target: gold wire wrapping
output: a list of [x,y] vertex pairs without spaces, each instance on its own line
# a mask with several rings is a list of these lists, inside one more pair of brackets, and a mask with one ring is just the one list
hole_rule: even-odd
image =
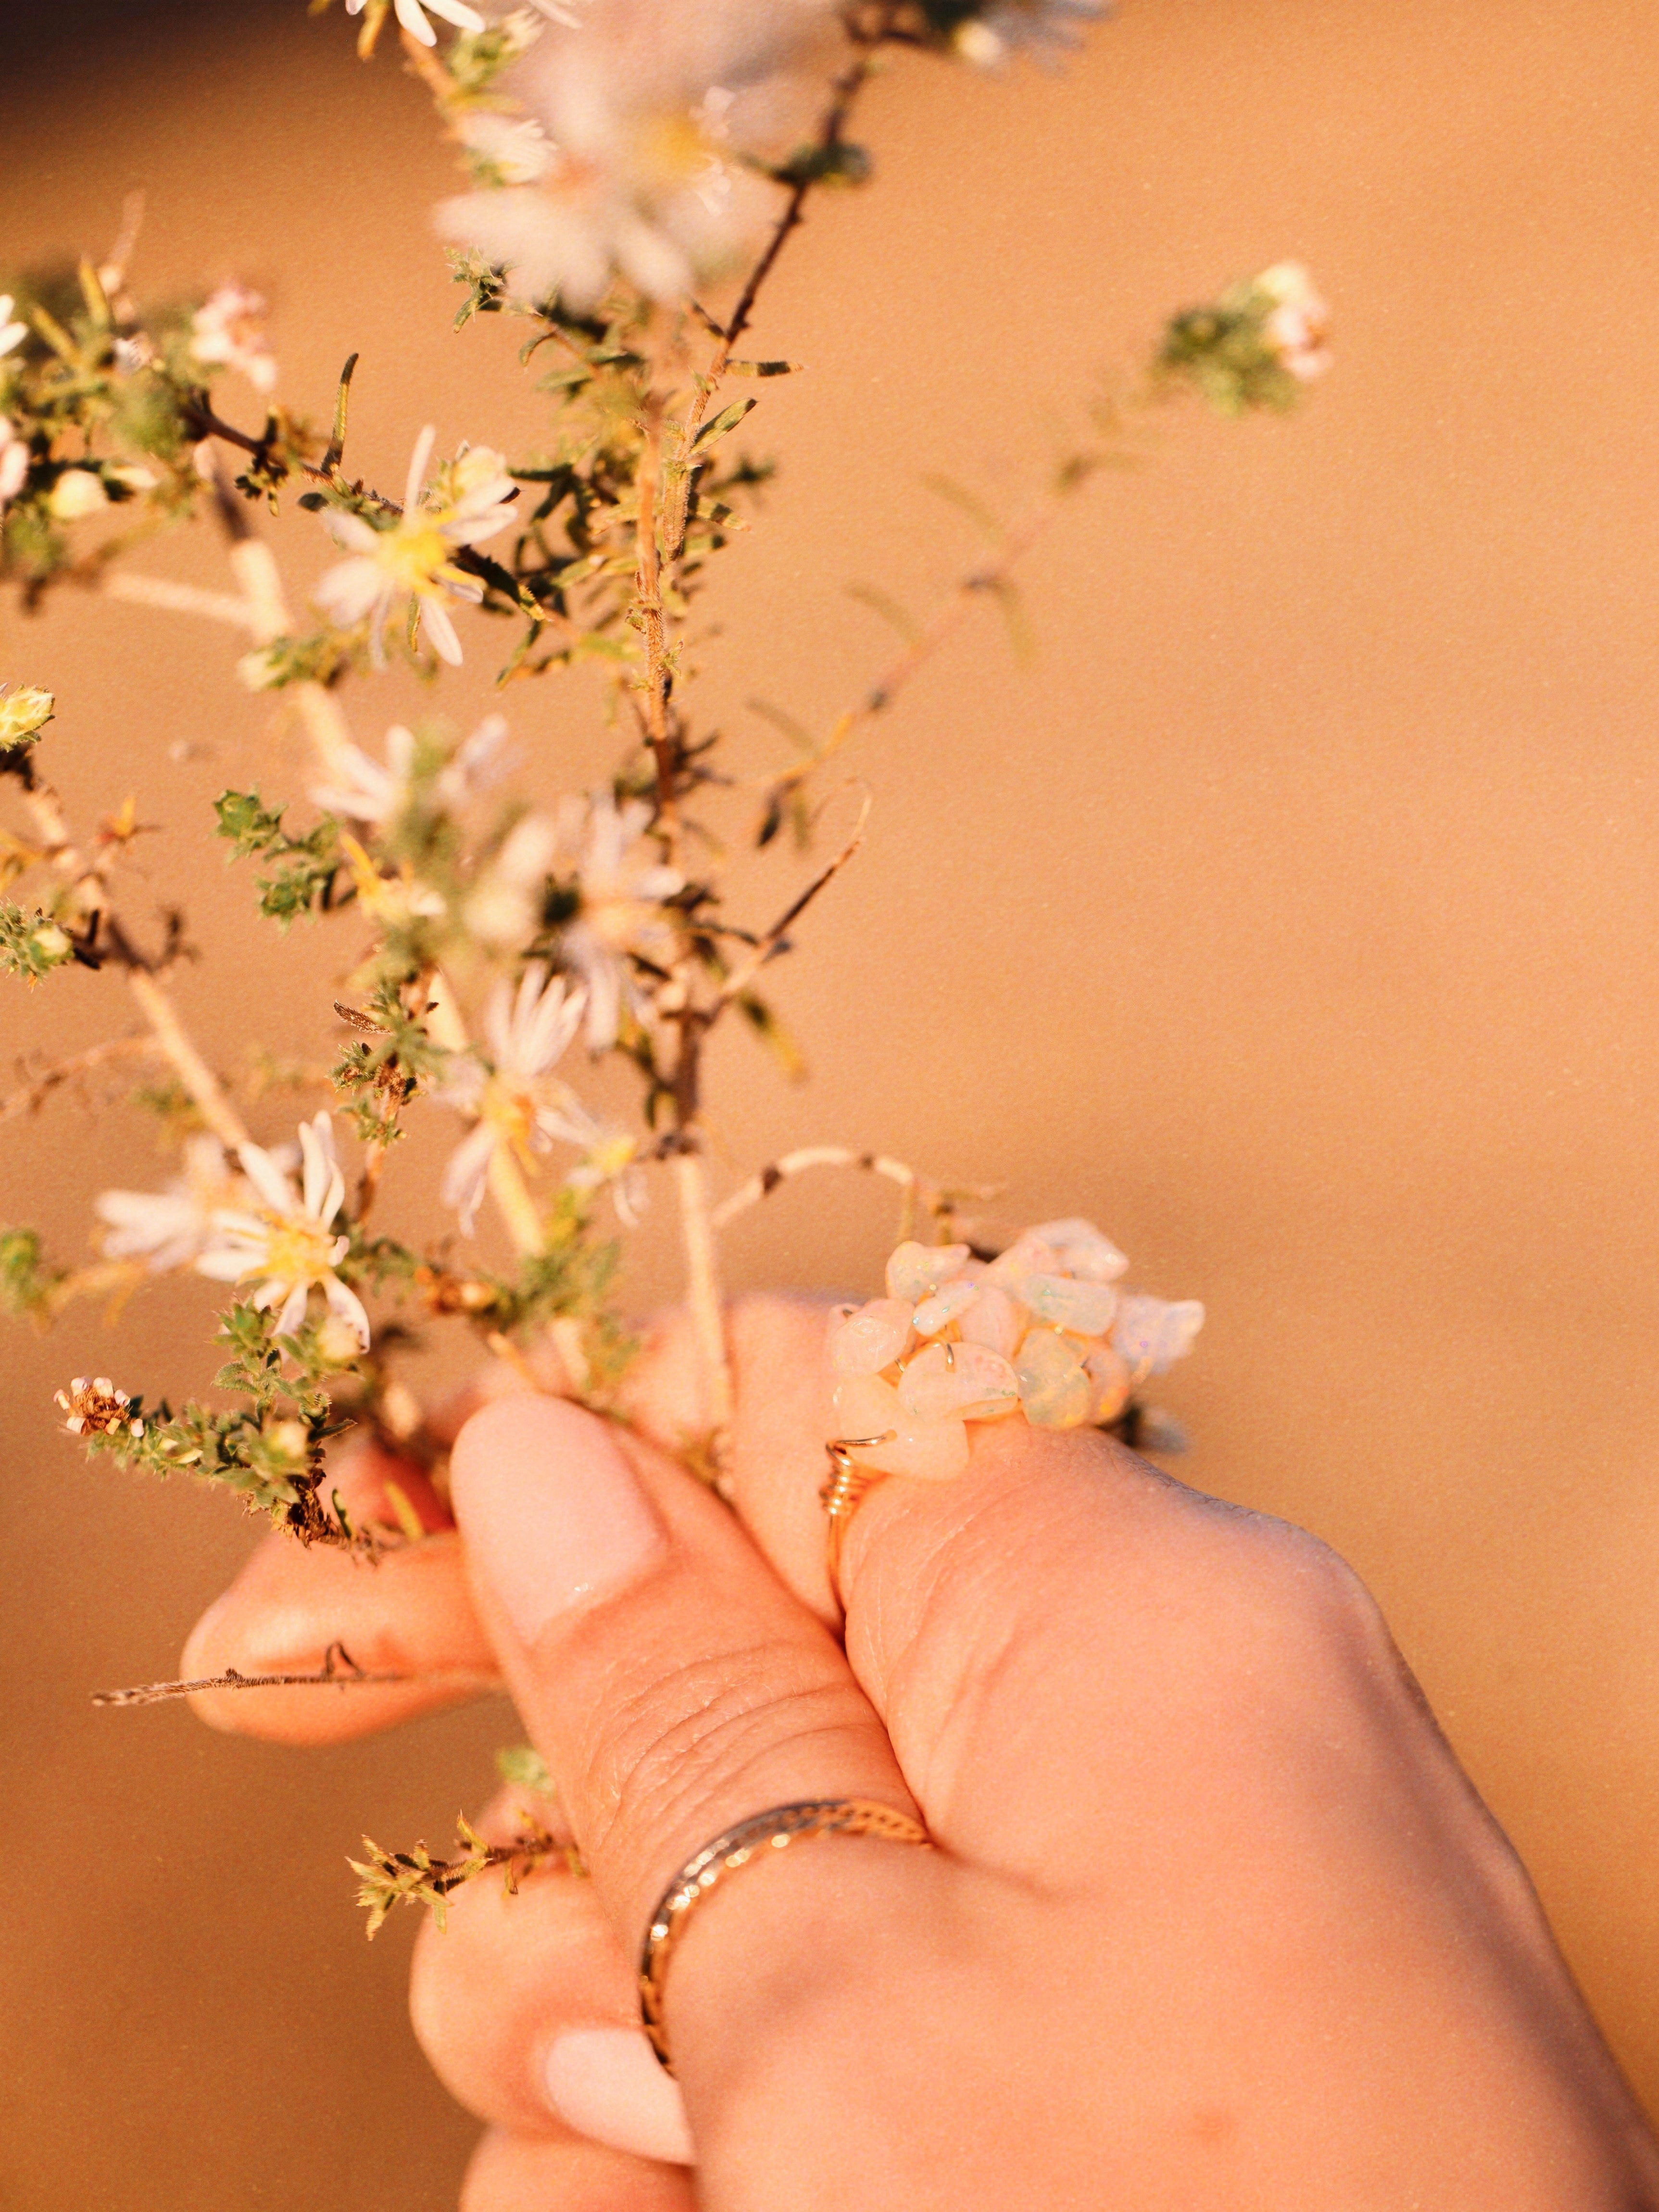
[[727,1831],[698,1850],[665,1891],[650,1918],[638,1971],[643,2027],[662,2066],[674,2074],[664,2021],[664,1993],[668,1966],[692,1911],[726,1875],[760,1858],[781,1852],[793,1844],[832,1834],[867,1835],[932,1849],[931,1839],[919,1821],[884,1804],[861,1799],[800,1802],[764,1811]]

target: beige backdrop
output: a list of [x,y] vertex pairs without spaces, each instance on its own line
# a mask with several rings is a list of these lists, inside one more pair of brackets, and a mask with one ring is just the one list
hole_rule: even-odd
[[[811,372],[767,393],[763,442],[786,465],[764,527],[728,564],[708,689],[754,761],[773,741],[743,702],[758,691],[812,722],[839,710],[889,650],[849,576],[923,605],[974,550],[917,478],[942,469],[1016,510],[1099,364],[1128,360],[1169,308],[1286,253],[1309,260],[1336,306],[1340,367],[1302,420],[1236,427],[1174,419],[1146,467],[1099,485],[1030,563],[1038,659],[1015,666],[988,614],[857,760],[879,796],[866,857],[816,915],[779,994],[816,1066],[805,1093],[734,1052],[720,1125],[735,1171],[793,1140],[879,1142],[963,1180],[1006,1180],[1011,1218],[1088,1212],[1128,1248],[1147,1286],[1208,1303],[1202,1349],[1168,1394],[1195,1431],[1194,1480],[1317,1528],[1364,1571],[1473,1773],[1532,1866],[1567,1952],[1638,2084],[1659,2101],[1658,1376],[1655,1375],[1659,779],[1652,773],[1659,461],[1652,426],[1659,15],[1642,0],[1131,0],[1069,75],[988,82],[920,64],[898,69],[869,110],[880,182],[819,211],[769,295],[758,340]],[[177,1390],[201,1371],[188,1285],[135,1306],[115,1338],[77,1312],[49,1343],[5,1337],[3,1697],[11,1847],[0,1994],[0,2200],[9,2210],[424,2212],[449,2205],[472,2130],[424,2074],[401,2013],[406,1927],[365,1949],[342,1858],[361,1833],[438,1839],[514,1729],[504,1712],[471,1713],[318,1758],[210,1738],[184,1712],[94,1713],[89,1688],[160,1674],[252,1535],[218,1500],[112,1478],[52,1433],[52,1387],[89,1369]],[[271,292],[286,392],[321,409],[344,353],[359,347],[356,465],[395,482],[417,425],[523,448],[538,421],[500,327],[449,336],[450,290],[424,213],[451,177],[417,88],[291,8],[204,10],[188,40],[131,16],[118,40],[81,40],[8,104],[0,264],[107,243],[130,184],[150,193],[140,281],[151,292],[239,272]],[[140,791],[145,817],[179,826],[143,849],[156,896],[183,899],[206,958],[179,992],[227,1062],[259,1024],[278,1050],[307,1051],[352,936],[295,935],[280,963],[201,830],[202,793],[239,778],[295,793],[299,757],[233,680],[219,631],[68,597],[37,623],[0,616],[0,672],[60,690],[54,762],[86,813]],[[159,1173],[137,1118],[64,1099],[0,1133],[0,1219],[37,1218],[72,1252],[96,1188]],[[781,1195],[732,1242],[744,1282],[868,1283],[889,1226],[875,1193],[821,1183]],[[5,1057],[68,1049],[126,1023],[113,979],[0,1001]],[[589,693],[575,684],[512,695],[547,791],[589,777],[604,756]],[[145,558],[154,572],[212,580],[215,552],[171,544]],[[325,556],[308,522],[282,538],[301,581]],[[465,699],[483,701],[489,655],[474,626]],[[783,854],[755,891],[769,908],[794,865]],[[388,682],[368,726],[414,702]]]

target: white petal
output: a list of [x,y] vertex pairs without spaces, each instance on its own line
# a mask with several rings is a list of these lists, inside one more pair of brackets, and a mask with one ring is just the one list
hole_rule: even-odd
[[420,601],[422,623],[440,659],[451,666],[462,665],[464,656],[459,639],[447,610],[438,598],[422,593]]
[[278,1335],[292,1334],[303,1327],[306,1317],[309,1285],[302,1280],[291,1287],[277,1316],[274,1332]]
[[458,1212],[463,1234],[472,1234],[496,1142],[496,1133],[489,1123],[481,1121],[458,1146],[447,1165],[441,1187],[442,1202]]
[[[405,520],[411,520],[417,514],[425,483],[427,469],[435,441],[435,426],[425,425],[417,437],[412,453],[407,480],[404,508]],[[434,43],[428,28],[428,43]]]
[[356,1331],[361,1346],[365,1352],[369,1348],[372,1334],[368,1316],[361,1299],[354,1291],[337,1276],[331,1275],[324,1279],[323,1287],[326,1302],[331,1310]]
[[[396,0],[396,15],[400,24],[422,44],[429,46],[436,46],[436,36],[422,11],[419,0]],[[432,0],[435,9],[438,0]]]
[[296,1209],[294,1191],[266,1149],[249,1143],[238,1147],[238,1154],[243,1170],[259,1194],[276,1212],[290,1213]]

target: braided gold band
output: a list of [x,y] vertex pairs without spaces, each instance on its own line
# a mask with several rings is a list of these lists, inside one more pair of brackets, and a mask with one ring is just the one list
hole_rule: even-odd
[[783,1850],[790,1844],[826,1835],[866,1835],[931,1848],[931,1840],[920,1823],[885,1805],[862,1800],[810,1801],[772,1808],[723,1833],[696,1853],[670,1884],[653,1912],[641,1953],[639,1975],[643,2028],[664,2068],[673,2073],[664,2022],[664,1989],[668,1965],[692,1911],[726,1875],[757,1860]]

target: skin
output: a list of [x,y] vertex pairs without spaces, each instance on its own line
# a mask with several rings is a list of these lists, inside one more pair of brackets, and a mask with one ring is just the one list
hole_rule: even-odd
[[[1192,1492],[1098,1435],[980,1427],[969,1473],[944,1486],[890,1479],[871,1492],[848,1531],[845,1650],[834,1632],[817,1493],[829,1425],[822,1310],[775,1299],[736,1309],[735,1516],[653,1445],[691,1427],[696,1388],[685,1332],[670,1324],[642,1367],[623,1450],[659,1538],[630,1580],[595,1589],[526,1636],[504,1606],[502,1503],[618,1436],[575,1408],[527,1395],[497,1397],[461,1431],[453,1473],[459,1529],[368,1572],[273,1538],[195,1632],[186,1674],[305,1667],[338,1638],[370,1669],[501,1671],[545,1759],[593,1880],[533,1876],[514,1899],[483,1881],[453,1900],[447,1935],[423,1934],[412,1978],[415,2027],[441,2078],[489,2127],[464,2191],[465,2212],[822,2212],[1093,2207],[1093,2212],[1659,2212],[1659,2153],[1571,1983],[1521,1865],[1453,1758],[1368,1595],[1346,1565],[1307,1534]],[[563,2123],[542,2090],[545,2053],[565,2030],[638,2024],[633,1963],[650,1910],[671,1875],[710,1837],[769,1805],[854,1795],[921,1813],[938,1850],[842,1837],[735,1875],[692,1915],[669,1978],[667,2019],[696,2171],[637,2154],[661,2145],[661,2083],[607,2121],[604,2147]],[[432,1709],[453,1686],[217,1695],[197,1700],[212,1724],[292,1742],[337,1741]],[[360,1454],[341,1486],[368,1509],[389,1466]]]

